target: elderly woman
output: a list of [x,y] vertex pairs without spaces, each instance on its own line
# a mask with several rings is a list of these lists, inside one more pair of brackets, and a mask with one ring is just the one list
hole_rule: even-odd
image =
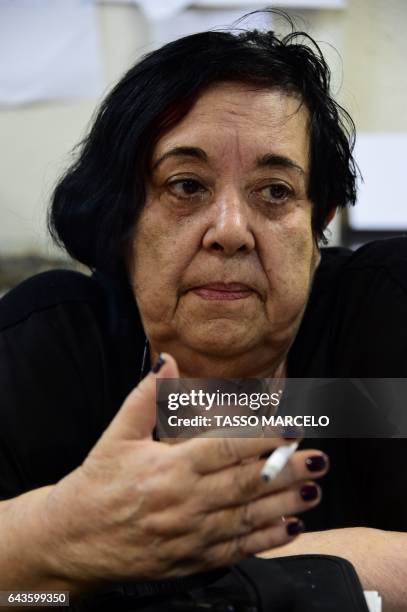
[[[22,284],[2,300],[0,312],[1,390],[0,473],[1,519],[0,585],[2,589],[69,589],[78,593],[109,581],[161,579],[211,569],[272,548],[268,555],[320,552],[342,555],[355,563],[365,587],[381,590],[388,610],[403,610],[407,543],[406,524],[405,474],[396,473],[402,449],[395,441],[322,441],[332,461],[323,503],[309,514],[308,533],[296,538],[304,526],[296,515],[319,504],[320,490],[313,480],[327,472],[327,456],[320,450],[298,450],[275,482],[268,484],[260,480],[261,455],[286,442],[279,439],[193,439],[174,446],[152,441],[156,377],[243,377],[405,376],[407,363],[400,322],[405,315],[406,283],[401,268],[407,252],[405,240],[370,245],[355,253],[342,249],[319,249],[325,228],[337,208],[355,201],[355,169],[352,156],[353,123],[329,95],[329,71],[318,49],[294,33],[280,40],[271,32],[233,33],[209,32],[183,38],[152,53],[131,69],[105,100],[77,159],[55,189],[50,217],[53,233],[70,254],[93,270],[92,277],[64,271],[43,274]],[[154,369],[132,392],[145,373],[149,358]]]

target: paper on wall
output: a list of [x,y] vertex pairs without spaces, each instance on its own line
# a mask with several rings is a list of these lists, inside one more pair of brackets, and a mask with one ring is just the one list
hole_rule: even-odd
[[57,99],[88,98],[99,97],[104,90],[104,83],[94,4],[93,0],[0,0],[0,105],[28,104],[32,102]]
[[165,0],[157,0],[153,2],[150,0],[133,0],[133,2],[139,6],[146,16],[148,18],[153,20],[166,19],[173,17],[184,10],[190,8],[201,8],[217,12],[237,11],[242,14],[251,10],[256,9],[264,8],[264,4],[258,0]]
[[277,2],[270,1],[261,3],[257,0],[99,0],[99,2],[106,4],[130,4],[139,5],[142,10],[149,19],[169,18],[178,12],[192,6],[201,8],[222,10],[229,9],[241,9],[252,10],[256,8],[264,8],[265,5],[271,6],[275,5],[279,8],[293,8],[300,9],[304,8],[313,9],[333,9],[344,8],[348,0],[280,0]]
[[357,205],[349,210],[348,217],[350,227],[355,230],[407,230],[407,206],[405,196],[405,152],[407,148],[407,133],[359,133],[356,143],[355,156],[363,176],[364,182],[360,183],[359,188]]
[[[149,0],[133,0],[138,5],[144,14],[149,24],[150,32],[149,38],[152,46],[157,47],[183,36],[212,29],[228,30],[232,28],[234,23],[247,13],[253,10],[264,8],[264,3],[251,0],[233,0],[233,2],[226,0],[213,1],[208,4],[206,0],[192,2],[188,0],[157,0],[153,2]],[[269,29],[271,25],[271,15],[258,14],[251,17],[245,24],[247,27],[250,22],[250,27],[261,29]]]
[[[300,8],[308,8],[312,9],[319,8],[323,9],[338,8],[343,8],[346,4],[346,0],[275,0],[271,0],[268,2],[263,2],[262,6],[278,6],[278,8],[290,7],[299,9]],[[256,0],[194,0],[196,1],[191,0],[190,5],[193,1],[194,5],[204,6],[208,8],[215,8],[221,6],[225,8],[227,6],[233,7],[240,6],[248,6],[256,4]]]
[[364,591],[364,595],[368,606],[369,612],[382,612],[382,599],[378,592],[376,591]]
[[[181,37],[196,33],[213,29],[226,30],[233,29],[235,23],[248,12],[247,9],[239,10],[216,10],[192,8],[185,10],[169,19],[158,19],[150,22],[150,41],[154,47],[158,47],[166,43]],[[272,20],[270,15],[264,15],[261,14],[252,16],[247,20],[239,24],[235,27],[248,27],[260,29],[271,29]]]
[[[232,29],[233,24],[244,15],[252,11],[264,8],[265,3],[257,0],[122,0],[98,0],[104,3],[129,3],[138,6],[146,18],[150,32],[150,42],[154,47],[158,47],[177,38],[209,29]],[[347,0],[279,0],[278,4],[280,8],[286,5],[307,8],[342,8]],[[272,15],[259,14],[251,17],[239,26],[261,29],[271,29]]]

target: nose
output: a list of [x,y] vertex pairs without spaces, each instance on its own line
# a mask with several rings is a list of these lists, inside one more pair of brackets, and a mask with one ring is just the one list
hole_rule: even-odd
[[207,229],[203,238],[203,245],[205,249],[219,251],[228,256],[232,256],[238,253],[248,253],[254,249],[255,245],[255,240],[251,225],[251,212],[248,204],[238,190],[230,189],[218,196],[212,206],[212,213],[210,224]]

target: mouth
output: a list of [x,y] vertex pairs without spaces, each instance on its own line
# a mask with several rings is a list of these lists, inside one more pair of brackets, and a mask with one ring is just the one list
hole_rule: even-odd
[[245,299],[253,295],[254,293],[253,289],[244,284],[238,283],[226,283],[214,282],[201,286],[192,288],[191,291],[203,299],[215,301],[229,301]]

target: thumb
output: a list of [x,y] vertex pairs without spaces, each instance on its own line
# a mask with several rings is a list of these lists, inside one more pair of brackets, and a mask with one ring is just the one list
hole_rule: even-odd
[[103,438],[129,440],[143,439],[150,438],[156,422],[156,380],[159,378],[179,378],[179,371],[176,362],[172,356],[166,353],[162,353],[159,358],[156,364],[160,365],[159,370],[155,372],[152,370],[130,393],[125,400],[117,414],[108,427],[103,435]]

